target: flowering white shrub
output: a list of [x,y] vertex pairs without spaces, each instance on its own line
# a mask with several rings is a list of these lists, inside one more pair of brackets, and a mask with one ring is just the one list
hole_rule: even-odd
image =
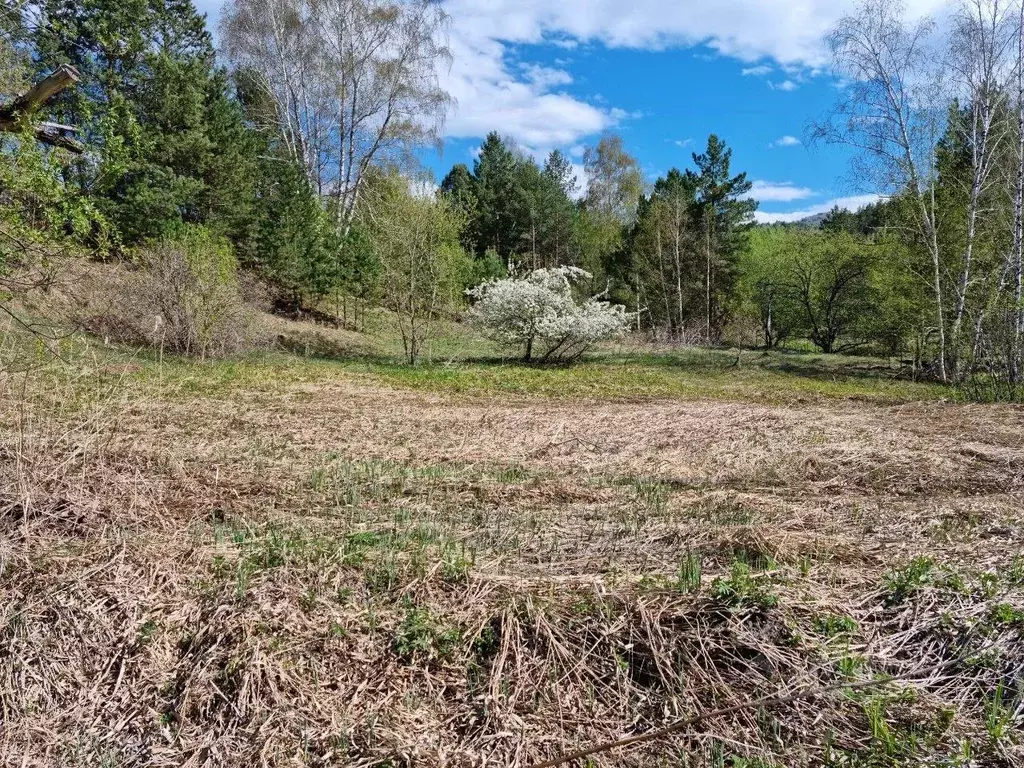
[[488,338],[508,347],[522,347],[526,362],[536,358],[543,361],[576,359],[597,342],[619,337],[626,331],[628,320],[624,307],[594,298],[578,303],[572,295],[572,283],[591,277],[588,273],[574,266],[536,270],[525,276],[488,281],[466,292],[475,301],[470,310],[470,319],[481,327]]

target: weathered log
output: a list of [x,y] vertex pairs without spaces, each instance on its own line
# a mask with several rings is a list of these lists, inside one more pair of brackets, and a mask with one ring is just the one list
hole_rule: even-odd
[[[19,133],[31,118],[32,114],[61,91],[80,81],[80,76],[76,69],[68,65],[61,65],[58,69],[36,84],[26,93],[18,97],[10,104],[0,107],[0,132]],[[68,134],[78,130],[73,127],[54,123],[42,123],[31,127],[37,140],[51,146],[60,147],[80,155],[84,150],[84,145]]]

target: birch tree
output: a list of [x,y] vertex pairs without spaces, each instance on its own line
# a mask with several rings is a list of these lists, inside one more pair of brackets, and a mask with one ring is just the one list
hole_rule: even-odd
[[407,362],[415,365],[426,352],[438,319],[461,301],[462,279],[468,272],[468,261],[459,243],[463,218],[452,202],[443,196],[417,196],[410,192],[408,179],[394,173],[387,175],[374,173],[367,189],[367,199],[360,212],[360,221],[374,244],[381,271],[381,298],[383,306],[395,313]]
[[928,256],[938,347],[937,362],[940,379],[947,380],[947,313],[943,254],[940,247],[936,194],[935,149],[943,128],[942,72],[929,45],[934,23],[927,19],[913,25],[905,24],[900,0],[864,0],[853,14],[843,17],[828,37],[836,73],[846,85],[832,114],[814,132],[825,141],[849,145],[860,152],[855,161],[855,174],[877,192],[908,195],[913,205],[913,227]]
[[[981,217],[994,208],[984,204],[991,187],[1001,180],[993,173],[1002,143],[1008,136],[1008,123],[998,117],[1006,112],[1005,83],[1009,68],[1008,56],[1013,38],[1008,5],[997,0],[963,0],[951,40],[950,63],[957,80],[956,87],[969,107],[968,118],[953,128],[962,134],[960,141],[968,151],[970,169],[965,220],[965,237],[954,287],[955,307],[950,336],[954,355],[961,349],[961,333],[970,308],[969,298],[975,283],[975,247]],[[978,310],[973,347],[977,348],[983,312]]]
[[[997,281],[998,262],[979,263],[979,237],[983,229],[991,227],[1001,205],[994,198],[1007,195],[999,165],[1016,128],[1006,118],[1014,47],[1020,48],[1019,8],[1001,0],[961,0],[949,37],[940,41],[933,37],[934,24],[928,20],[907,24],[902,4],[896,0],[866,0],[853,15],[841,20],[829,39],[837,71],[848,83],[832,118],[819,129],[819,135],[861,149],[856,175],[870,183],[874,191],[903,196],[911,201],[916,238],[928,256],[929,268],[923,275],[931,285],[938,374],[944,380],[969,375],[982,340],[986,308],[998,299],[1010,274],[1008,256]],[[951,144],[961,171],[940,176],[938,163],[949,155]],[[973,339],[966,331],[973,326]]]
[[440,74],[451,58],[445,43],[447,18],[439,3],[425,0],[229,0],[220,25],[225,53],[236,72],[244,73],[273,102],[274,110],[267,120],[292,158],[301,164],[317,192],[330,203],[339,224],[345,229],[354,217],[367,169],[375,160],[386,156],[391,162],[409,158],[415,149],[438,140],[451,99],[440,86]]
[[1022,347],[1024,340],[1024,245],[1024,0],[1022,0],[1016,20],[1015,39],[1017,56],[1015,69],[1016,123],[1017,132],[1013,205],[1013,246],[1007,257],[1006,274],[1011,276],[1013,291],[1013,348],[1011,353],[1010,374],[1011,382],[1015,384],[1021,379]]

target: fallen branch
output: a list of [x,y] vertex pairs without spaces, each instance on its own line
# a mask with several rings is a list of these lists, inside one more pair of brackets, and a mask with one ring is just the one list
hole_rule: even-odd
[[[0,132],[17,133],[24,129],[31,115],[62,90],[79,82],[80,76],[76,69],[68,65],[61,65],[58,69],[36,84],[26,93],[18,97],[10,104],[0,108]],[[31,127],[37,140],[48,145],[62,148],[77,154],[84,152],[84,145],[68,134],[76,131],[75,127],[46,122]]]

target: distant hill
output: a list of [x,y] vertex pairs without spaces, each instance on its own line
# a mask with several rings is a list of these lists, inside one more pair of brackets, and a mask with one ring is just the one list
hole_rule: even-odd
[[794,225],[809,228],[819,228],[822,222],[824,221],[828,214],[826,213],[818,213],[806,217],[794,222]]
[[820,228],[821,223],[827,218],[828,213],[817,213],[792,222],[770,223],[761,223],[759,226],[771,227],[776,226],[805,228],[812,229]]

